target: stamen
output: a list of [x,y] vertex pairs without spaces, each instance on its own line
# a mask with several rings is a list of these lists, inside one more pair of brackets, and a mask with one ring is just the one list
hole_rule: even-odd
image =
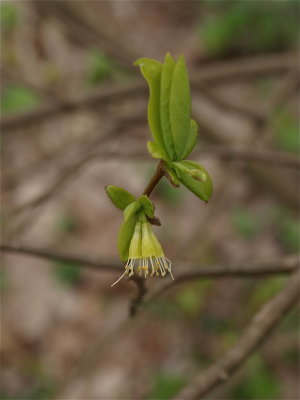
[[166,273],[160,257],[156,258],[158,259],[158,264],[161,272],[161,276],[164,276]]
[[124,276],[127,272],[126,270],[121,276],[121,277],[118,278],[117,281],[116,281],[110,286],[112,287],[120,281]]
[[152,271],[150,275],[151,276],[153,276],[155,272],[155,266],[154,268],[152,257],[150,257],[150,261],[152,269]]

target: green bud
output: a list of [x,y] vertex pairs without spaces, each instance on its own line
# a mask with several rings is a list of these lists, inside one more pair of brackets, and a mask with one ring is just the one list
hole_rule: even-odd
[[203,171],[197,170],[191,170],[190,172],[189,170],[189,175],[196,180],[200,182],[205,182],[207,179],[207,173]]

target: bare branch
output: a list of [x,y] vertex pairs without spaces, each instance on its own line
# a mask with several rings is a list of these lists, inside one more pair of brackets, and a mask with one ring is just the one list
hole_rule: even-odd
[[267,149],[254,148],[242,146],[237,147],[228,145],[215,145],[211,146],[206,146],[201,149],[200,154],[204,154],[208,153],[221,158],[226,159],[255,162],[264,163],[271,165],[290,168],[296,170],[300,169],[300,160],[298,157],[294,156],[287,152],[280,151]]
[[[278,274],[288,274],[294,272],[296,268],[300,265],[299,255],[291,255],[278,259],[263,261],[258,261],[251,263],[247,262],[231,265],[215,265],[196,267],[182,263],[178,263],[178,267],[174,268],[182,272],[175,276],[175,281],[170,284],[164,284],[153,293],[150,298],[155,297],[178,284],[192,280],[201,279],[235,277],[239,278],[246,277],[266,277]],[[100,261],[83,257],[71,255],[50,250],[38,248],[26,245],[0,244],[0,250],[4,252],[43,258],[53,260],[69,262],[80,267],[89,267],[100,270],[104,270],[120,272],[120,262],[104,261]]]
[[194,400],[203,398],[210,392],[228,380],[228,379],[238,368],[242,366],[255,350],[264,340],[275,327],[283,320],[286,315],[294,306],[298,302],[299,296],[299,285],[300,277],[297,270],[290,278],[285,288],[264,305],[252,319],[248,327],[237,342],[235,346],[231,349],[213,365],[205,371],[201,371],[192,381],[189,385],[173,398],[173,400]]
[[211,64],[200,66],[199,71],[193,78],[210,84],[211,85],[220,84],[218,83],[232,80],[236,81],[240,79],[250,78],[265,75],[279,74],[293,68],[297,68],[298,62],[298,54],[291,52],[282,53],[283,52],[266,55],[253,56],[221,62],[217,61],[215,64]]
[[66,113],[73,112],[86,107],[94,108],[109,101],[118,100],[128,96],[134,96],[142,93],[146,93],[146,88],[143,84],[142,80],[137,80],[128,84],[119,85],[121,84],[109,83],[100,87],[100,89],[96,89],[86,94],[81,95],[76,98],[57,101],[56,103],[43,105],[31,111],[28,111],[1,118],[0,128],[4,130],[11,130],[20,127],[24,128],[28,125],[40,122],[51,117]]
[[164,175],[163,163],[161,159],[157,166],[157,168],[154,174],[144,191],[143,194],[148,196],[149,197],[155,187]]
[[300,260],[299,255],[291,255],[271,260],[246,262],[234,264],[203,266],[199,267],[183,266],[181,265],[180,270],[185,271],[175,275],[175,280],[169,283],[163,283],[154,291],[150,295],[146,300],[146,302],[153,300],[158,296],[180,284],[199,279],[228,278],[245,278],[249,277],[254,278],[266,278],[278,274],[290,274],[300,267]]
[[[21,205],[14,209],[14,215],[18,214],[23,211],[37,207],[50,200],[62,187],[68,183],[71,178],[77,175],[80,170],[88,166],[88,164],[96,160],[101,162],[112,159],[116,157],[120,160],[144,159],[147,154],[143,151],[123,154],[118,151],[111,151],[109,152],[104,149],[96,152],[94,148],[93,151],[83,154],[81,158],[77,159],[72,163],[61,171],[56,180],[42,193],[35,198]],[[282,167],[298,170],[300,169],[300,159],[285,152],[270,150],[254,150],[250,148],[238,147],[233,147],[229,145],[215,145],[203,147],[198,154],[207,154],[225,159],[229,159],[244,162],[255,162],[268,164],[269,166]],[[115,138],[116,135],[111,136]],[[151,221],[153,224],[155,221]]]
[[130,279],[136,284],[137,288],[137,292],[136,295],[131,301],[129,309],[129,313],[130,317],[134,317],[136,314],[139,307],[142,303],[145,296],[147,292],[147,289],[145,283],[145,279],[138,276],[134,276]]
[[47,259],[49,260],[65,262],[74,265],[74,267],[87,267],[101,271],[116,272],[120,273],[121,267],[121,263],[109,261],[99,261],[95,259],[88,259],[83,257],[75,256],[70,255],[50,250],[43,249],[39,249],[35,247],[19,245],[1,244],[0,246],[0,250],[7,253],[17,254],[30,256]]

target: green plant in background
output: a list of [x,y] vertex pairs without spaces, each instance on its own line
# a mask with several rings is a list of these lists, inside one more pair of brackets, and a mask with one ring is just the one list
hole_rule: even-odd
[[1,267],[0,270],[0,292],[6,290],[8,288],[9,284],[9,280],[6,269],[5,269]]
[[12,85],[5,88],[1,97],[1,113],[6,114],[17,111],[22,111],[32,109],[38,104],[39,98],[36,93],[31,90],[15,85]]
[[0,7],[0,12],[1,30],[5,32],[6,32],[10,31],[14,29],[17,23],[18,19],[18,11],[14,5],[7,1],[5,2],[1,2]]
[[72,286],[76,284],[80,281],[81,277],[81,272],[82,272],[80,268],[78,268],[78,265],[68,262],[56,262],[54,268],[54,275],[58,282],[62,283],[64,285],[68,286]]
[[154,215],[154,205],[149,198],[152,191],[161,178],[165,175],[174,187],[182,184],[199,198],[207,203],[212,193],[212,184],[209,174],[202,165],[186,159],[195,147],[198,135],[198,125],[191,117],[191,103],[189,81],[187,70],[183,55],[176,62],[168,52],[163,63],[147,58],[141,58],[133,64],[139,66],[144,77],[148,84],[150,95],[148,106],[148,120],[153,140],[148,142],[148,151],[153,158],[160,160],[156,171],[141,197],[137,198],[122,188],[111,185],[106,187],[108,196],[115,206],[124,212],[124,221],[121,227],[118,238],[118,247],[121,260],[126,262],[124,273],[114,284],[125,276],[133,276],[136,272],[141,276],[165,276],[168,272],[173,279],[171,268],[171,262],[166,258],[160,245],[152,230],[151,223],[161,225]]
[[246,365],[246,373],[239,383],[235,386],[230,395],[230,398],[238,400],[243,399],[243,400],[252,399],[277,399],[281,397],[281,391],[280,384],[277,377],[268,365],[264,361],[262,357],[258,354],[250,359]]
[[217,0],[204,5],[212,9],[213,15],[206,18],[199,28],[199,34],[205,50],[209,56],[220,57],[236,54],[260,53],[287,49],[297,45],[299,30],[298,16],[299,14],[299,3],[293,0],[280,2],[276,1],[266,2],[262,1],[242,0],[235,1],[221,2],[223,7]]
[[252,212],[246,209],[240,207],[233,210],[232,215],[232,222],[235,229],[240,236],[246,239],[251,239],[257,236],[261,229],[261,221],[258,216],[257,216]]
[[101,83],[105,80],[110,77],[114,68],[113,61],[104,54],[97,50],[94,49],[89,52],[88,57],[88,68],[89,72],[88,77],[89,82],[94,85]]
[[150,395],[147,399],[170,399],[184,387],[186,383],[186,379],[182,376],[177,374],[173,374],[162,372],[154,376],[153,383],[153,387]]
[[272,123],[274,131],[274,136],[273,140],[275,146],[283,150],[291,152],[298,153],[300,149],[299,124],[296,117],[292,115],[292,113],[287,110],[283,110],[277,113]]
[[300,227],[298,219],[289,209],[283,208],[279,208],[275,213],[274,219],[275,229],[276,227],[278,237],[285,250],[288,252],[295,252],[300,251]]

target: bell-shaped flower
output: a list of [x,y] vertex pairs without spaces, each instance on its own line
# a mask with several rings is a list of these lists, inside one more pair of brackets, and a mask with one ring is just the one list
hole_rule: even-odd
[[165,257],[164,253],[160,244],[153,232],[149,222],[136,222],[134,232],[129,246],[128,259],[125,266],[125,271],[117,281],[110,286],[113,286],[117,283],[126,275],[130,277],[136,274],[142,276],[146,279],[149,276],[164,276],[169,272],[172,278],[174,280],[171,269],[171,261]]

